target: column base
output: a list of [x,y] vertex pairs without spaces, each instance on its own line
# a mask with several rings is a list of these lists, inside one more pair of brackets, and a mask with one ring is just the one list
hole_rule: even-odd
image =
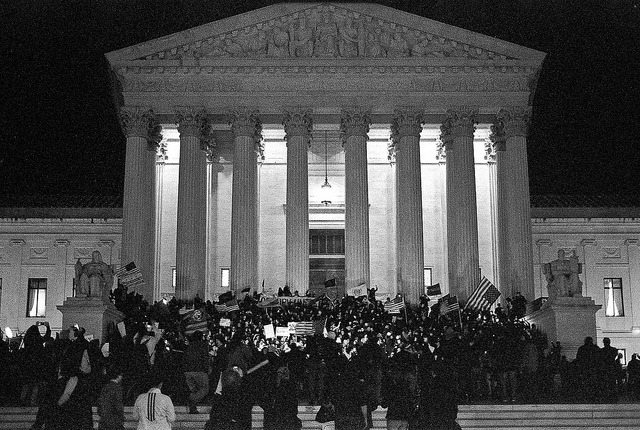
[[596,321],[595,314],[602,306],[597,304],[589,297],[559,297],[554,300],[545,302],[540,309],[526,316],[527,320],[547,335],[548,341],[560,341],[562,352],[569,360],[575,359],[578,348],[583,345],[584,339],[588,336],[592,337],[595,344],[597,340]]
[[84,327],[86,331],[85,335],[91,335],[96,339],[100,339],[102,344],[106,339],[108,323],[113,322],[116,324],[124,319],[124,314],[116,309],[115,305],[111,303],[104,303],[102,298],[69,297],[62,304],[56,307],[63,314],[62,323],[62,328],[68,328],[76,324],[80,327]]

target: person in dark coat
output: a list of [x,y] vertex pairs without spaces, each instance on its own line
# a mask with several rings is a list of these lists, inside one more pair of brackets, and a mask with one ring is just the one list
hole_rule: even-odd
[[335,409],[335,430],[364,430],[367,426],[367,397],[363,378],[359,377],[357,368],[344,357],[341,357],[333,361],[329,376],[329,398]]
[[222,395],[214,395],[209,419],[205,426],[205,430],[250,430],[252,423],[252,411],[253,401],[246,394],[249,388],[246,380],[241,375],[240,369],[236,367],[224,371],[221,376],[222,388]]
[[263,387],[267,390],[267,395],[263,403],[264,417],[264,422],[263,426],[264,430],[298,430],[302,428],[302,423],[298,416],[298,400],[296,394],[296,387],[291,379],[289,369],[285,364],[277,366],[275,378],[267,387]]
[[122,385],[123,373],[117,366],[112,366],[107,369],[107,376],[109,380],[102,389],[98,401],[98,413],[100,417],[99,426],[99,430],[124,430],[124,417],[123,394]]

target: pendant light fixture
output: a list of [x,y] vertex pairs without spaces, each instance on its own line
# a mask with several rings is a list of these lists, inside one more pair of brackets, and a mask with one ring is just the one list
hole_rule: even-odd
[[328,150],[327,131],[324,132],[325,156],[325,179],[324,183],[321,187],[321,199],[322,197],[321,203],[325,205],[331,204],[330,196],[331,194],[331,186],[328,180]]

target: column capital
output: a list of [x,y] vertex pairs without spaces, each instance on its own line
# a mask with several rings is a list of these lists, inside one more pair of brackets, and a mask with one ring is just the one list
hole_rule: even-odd
[[349,137],[360,136],[368,138],[369,127],[371,123],[371,110],[360,107],[354,107],[350,108],[344,108],[341,112],[340,133],[343,145]]
[[444,140],[440,137],[439,137],[437,138],[436,139],[436,159],[437,159],[439,163],[446,163],[446,145]]
[[180,137],[195,137],[199,139],[200,149],[208,153],[211,149],[215,147],[211,123],[204,109],[195,107],[175,107],[176,120]]
[[629,238],[624,241],[624,244],[629,247],[630,246],[638,246],[640,245],[640,241],[636,238]]
[[531,115],[531,108],[527,107],[512,107],[510,108],[504,108],[499,111],[496,116],[496,123],[500,123],[503,129],[504,138],[508,139],[515,136],[521,136],[526,137]]
[[296,108],[285,109],[283,113],[283,118],[282,122],[285,132],[285,139],[287,140],[292,137],[297,136],[306,137],[308,145],[311,137],[313,124],[311,114],[313,110],[300,107],[294,107]]
[[407,136],[419,137],[422,130],[422,125],[424,122],[424,110],[414,107],[404,107],[394,110],[394,114],[390,125],[392,146],[394,146],[398,144],[401,138]]
[[152,109],[147,107],[133,106],[121,107],[119,114],[120,123],[126,138],[133,137],[140,137],[146,139],[148,143],[147,149],[152,151],[156,150],[158,145],[162,139],[162,128],[158,122]]
[[163,139],[159,144],[157,148],[156,155],[157,153],[157,162],[161,163],[165,163],[168,158],[167,151],[167,143],[166,139]]
[[240,108],[229,109],[227,113],[229,123],[231,127],[234,137],[238,137],[243,136],[252,138],[255,144],[255,151],[261,158],[264,150],[262,142],[262,124],[259,115],[259,111],[245,106],[238,107]]
[[441,131],[441,139],[447,144],[453,139],[457,137],[473,137],[477,120],[478,109],[471,107],[464,106],[462,107],[452,108],[447,110],[445,119],[440,127]]

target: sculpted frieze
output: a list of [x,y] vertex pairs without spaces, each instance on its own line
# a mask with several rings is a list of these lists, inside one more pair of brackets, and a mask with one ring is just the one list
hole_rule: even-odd
[[153,79],[138,80],[129,78],[123,80],[123,91],[128,92],[152,93],[157,92],[182,93],[196,92],[225,93],[236,93],[258,91],[270,92],[289,91],[294,87],[298,91],[371,91],[381,87],[388,91],[439,92],[529,92],[529,80],[522,76],[476,75],[441,76],[437,75],[418,77],[389,74],[383,77],[372,76],[367,79],[349,79],[350,75],[338,74],[318,79],[312,75],[283,76],[275,74],[260,76],[250,79],[219,78],[215,77],[193,79],[175,79],[163,76]]
[[347,58],[364,57],[379,58],[424,57],[477,59],[482,60],[510,58],[498,53],[402,25],[338,7],[321,5],[297,12],[240,29],[194,41],[190,32],[184,32],[167,38],[166,43],[176,46],[137,59],[142,60],[181,60],[224,57],[237,58],[258,58],[262,57],[281,58]]

